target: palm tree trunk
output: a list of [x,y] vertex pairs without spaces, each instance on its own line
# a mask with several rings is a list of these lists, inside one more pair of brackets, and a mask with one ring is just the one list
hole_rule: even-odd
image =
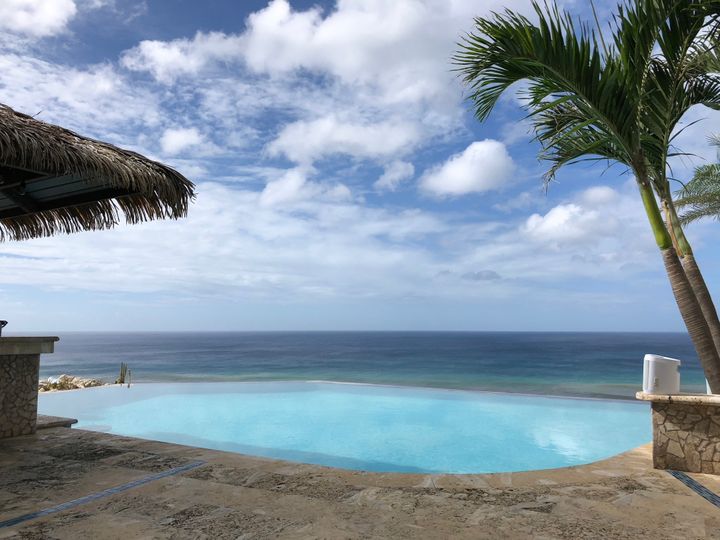
[[644,206],[659,248],[660,248],[664,264],[676,302],[698,356],[711,389],[712,393],[720,393],[720,358],[702,310],[673,246],[671,237],[660,213],[654,193],[648,182],[638,181]]
[[720,321],[713,300],[703,276],[696,261],[691,247],[685,235],[676,212],[672,198],[663,198],[663,205],[666,211],[680,251],[682,264],[689,282],[699,303],[709,327],[716,349],[720,355]]
[[671,247],[662,251],[662,256],[675,298],[689,334],[699,358],[712,393],[720,393],[720,359],[708,324],[698,301],[677,255],[674,248]]
[[696,296],[709,327],[716,348],[720,353],[720,321],[712,298],[702,274],[692,253],[688,253],[682,259],[682,264],[689,282]]

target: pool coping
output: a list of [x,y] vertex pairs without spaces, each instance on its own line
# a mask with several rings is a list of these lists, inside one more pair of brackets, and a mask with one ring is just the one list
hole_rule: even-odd
[[[220,385],[239,384],[245,385],[278,384],[325,384],[399,389],[433,391],[455,393],[485,394],[554,399],[562,399],[586,401],[605,401],[625,403],[635,403],[641,405],[634,395],[626,397],[615,397],[585,396],[520,392],[466,388],[453,388],[429,386],[418,386],[383,383],[372,383],[315,379],[301,380],[280,379],[274,380],[223,381],[205,380],[192,381],[188,380],[170,381],[135,381],[130,386],[163,385],[195,385],[216,384]],[[122,388],[127,385],[116,383],[109,383],[103,385],[90,387],[38,392],[40,396],[75,392],[84,390],[95,391],[99,389]]]
[[[129,537],[197,537],[198,531],[231,512],[238,512],[245,527],[252,528],[258,520],[271,519],[274,527],[287,529],[284,538],[311,537],[396,537],[398,523],[406,523],[404,531],[433,538],[558,537],[558,519],[569,538],[588,530],[603,531],[613,538],[633,538],[638,531],[664,538],[669,532],[685,537],[701,537],[699,522],[706,531],[720,530],[720,515],[710,499],[703,497],[701,491],[719,493],[720,479],[694,474],[688,476],[702,485],[700,491],[662,471],[652,469],[649,444],[590,464],[525,472],[465,474],[376,473],[346,470],[88,431],[80,429],[52,428],[40,434],[9,439],[0,445],[0,454],[7,475],[32,475],[15,487],[32,498],[0,513],[0,521],[31,515],[33,520],[9,526],[8,531],[41,532],[64,538],[99,537],[111,530]],[[47,462],[49,455],[58,471],[58,487],[42,492],[49,499],[34,503],[32,474],[43,483],[44,472],[32,464]],[[210,533],[209,537],[234,537],[238,535],[237,521],[231,521],[224,536]],[[195,520],[184,530],[179,516],[189,515]],[[167,464],[163,469],[152,469],[155,459]],[[78,462],[85,463],[85,472],[76,474]],[[184,470],[178,468],[200,462],[204,464]],[[51,514],[34,515],[45,510],[58,510]],[[3,494],[3,482],[0,478],[0,500]],[[148,456],[147,466],[139,456]]]

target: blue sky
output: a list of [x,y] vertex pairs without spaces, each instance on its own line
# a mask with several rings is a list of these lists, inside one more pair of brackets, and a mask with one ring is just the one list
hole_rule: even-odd
[[[473,119],[449,60],[459,36],[471,27],[472,18],[506,6],[529,13],[527,1],[345,0],[334,2],[147,0],[9,0],[0,5],[0,101],[39,118],[135,150],[174,166],[198,184],[198,196],[187,219],[0,245],[0,313],[14,331],[106,330],[345,330],[683,330],[631,177],[621,167],[579,165],[562,171],[546,197],[540,186],[545,164],[539,163],[516,95],[506,95],[489,121],[481,125]],[[681,135],[680,146],[698,157],[674,163],[676,176],[688,178],[694,166],[716,157],[705,140],[720,117],[705,110],[692,110],[686,121],[704,118]],[[720,259],[715,248],[720,225],[710,222],[692,226],[688,231],[712,292],[720,290]],[[563,3],[580,17],[589,17],[586,1]],[[599,2],[601,15],[607,17],[612,4]]]

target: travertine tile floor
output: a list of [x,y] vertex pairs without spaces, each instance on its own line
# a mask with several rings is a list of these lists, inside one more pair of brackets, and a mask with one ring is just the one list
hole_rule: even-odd
[[[53,514],[0,529],[0,538],[47,539],[258,539],[271,538],[294,539],[397,538],[420,539],[587,538],[720,539],[720,510],[664,471],[652,470],[649,445],[603,461],[579,467],[531,472],[478,475],[375,474],[330,469],[54,426],[31,436],[0,440],[0,522],[201,460],[204,465]],[[691,476],[716,493],[720,493],[720,478],[704,475]]]

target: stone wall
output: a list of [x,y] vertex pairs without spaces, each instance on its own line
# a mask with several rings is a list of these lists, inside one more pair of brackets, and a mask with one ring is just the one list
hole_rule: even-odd
[[720,406],[716,404],[663,402],[652,401],[653,440],[653,459],[655,468],[694,472],[720,474]]
[[40,354],[19,354],[15,355],[0,355],[0,438],[19,436],[34,433],[36,429],[39,367]]

